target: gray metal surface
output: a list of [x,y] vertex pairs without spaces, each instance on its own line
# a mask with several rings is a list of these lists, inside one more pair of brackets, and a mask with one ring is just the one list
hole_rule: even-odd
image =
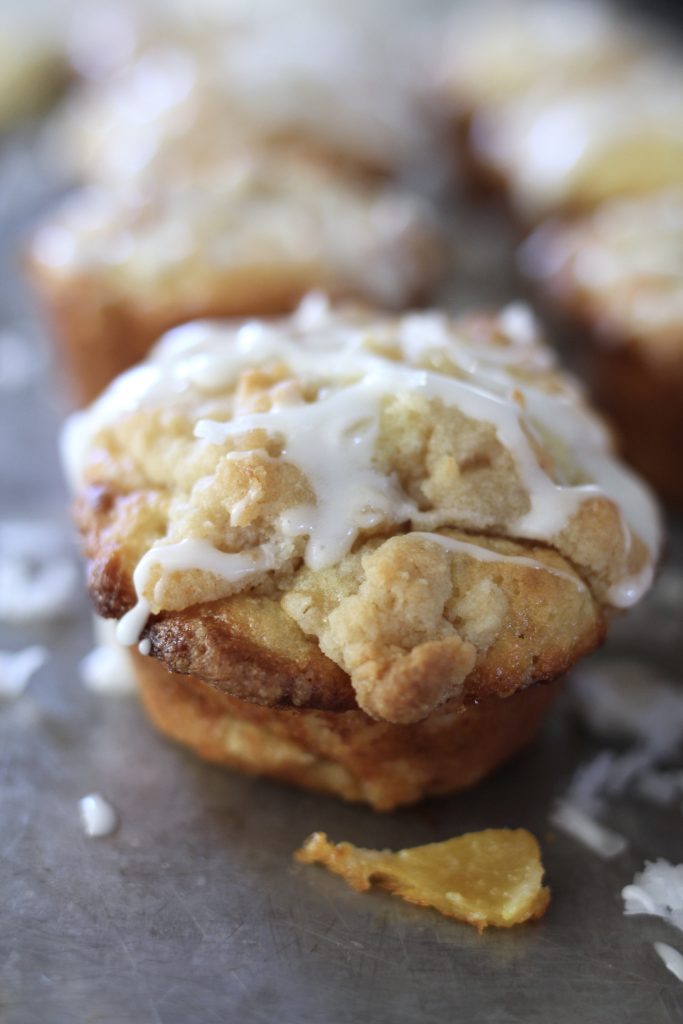
[[[619,892],[647,858],[682,859],[681,811],[660,809],[626,799],[613,802],[608,823],[631,838],[630,851],[608,864],[563,836],[550,837],[546,815],[576,767],[600,746],[580,729],[568,708],[557,708],[534,747],[472,793],[386,816],[262,781],[246,779],[200,763],[150,730],[133,698],[105,698],[85,691],[78,679],[77,662],[93,645],[85,599],[60,621],[40,627],[1,627],[0,647],[15,649],[36,641],[50,648],[51,658],[19,701],[0,705],[0,1021],[4,1024],[207,1024],[272,1022],[312,1024],[423,1024],[456,1021],[492,1024],[668,1024],[683,1021],[683,985],[664,969],[651,946],[656,939],[680,945],[680,935],[654,918],[624,918]],[[554,903],[539,924],[485,935],[379,892],[360,896],[323,870],[295,866],[291,854],[314,828],[368,846],[395,847],[437,840],[472,829],[504,825],[529,827],[541,838]],[[0,392],[1,519],[25,516],[67,523],[66,498],[57,463],[56,434],[59,411],[48,369],[19,390]],[[680,613],[659,589],[640,610],[616,626],[603,657],[620,652],[650,660],[680,676],[683,654]],[[47,197],[47,185],[37,178],[3,215],[0,275],[0,327],[19,324],[39,367],[44,349],[16,276],[14,243],[27,218]],[[499,228],[485,216],[469,217],[457,291],[462,298],[504,298],[513,287],[499,273],[506,260]],[[78,821],[77,800],[92,790],[104,794],[121,814],[119,831],[107,839],[86,840]],[[681,544],[669,558],[683,566]]]

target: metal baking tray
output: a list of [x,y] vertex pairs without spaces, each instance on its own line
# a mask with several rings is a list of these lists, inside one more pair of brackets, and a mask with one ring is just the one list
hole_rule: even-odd
[[[211,767],[162,739],[147,723],[134,697],[97,696],[82,687],[78,662],[93,645],[87,600],[81,596],[56,622],[0,627],[0,647],[14,649],[38,642],[50,649],[50,659],[20,699],[0,705],[0,1021],[4,1024],[272,1024],[432,1024],[449,1021],[494,1024],[668,1024],[683,1021],[683,985],[666,970],[651,946],[657,939],[681,946],[680,935],[659,919],[623,917],[620,890],[648,858],[682,859],[683,829],[680,808],[661,809],[629,797],[612,801],[606,822],[630,838],[629,851],[607,863],[562,834],[552,835],[547,814],[577,767],[604,746],[579,723],[567,700],[550,715],[538,743],[472,792],[387,815]],[[553,902],[543,922],[506,931],[477,931],[377,891],[360,896],[323,870],[294,865],[292,853],[313,829],[367,846],[397,848],[496,826],[527,826],[541,839]],[[69,531],[67,498],[58,463],[57,438],[61,409],[45,340],[17,270],[17,243],[31,219],[56,190],[29,135],[8,140],[0,153],[0,181],[12,180],[12,202],[0,204],[0,354],[7,332],[18,336],[28,355],[23,381],[0,379],[0,519],[47,519]],[[680,681],[683,650],[683,532],[673,522],[666,571],[657,589],[636,611],[615,625],[606,647],[595,658],[633,657]],[[509,239],[499,212],[464,208],[446,213],[458,238],[457,271],[444,302],[461,307],[504,301],[516,294]],[[78,817],[78,799],[93,790],[102,793],[118,810],[121,825],[112,837],[85,839]]]

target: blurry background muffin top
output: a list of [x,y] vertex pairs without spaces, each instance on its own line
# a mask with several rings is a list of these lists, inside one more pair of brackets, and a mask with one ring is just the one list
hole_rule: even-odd
[[240,5],[223,16],[219,31],[204,30],[164,32],[107,80],[76,98],[65,120],[67,156],[86,179],[117,181],[139,174],[178,175],[244,145],[295,147],[372,172],[387,173],[433,157],[436,136],[432,115],[426,99],[425,53],[417,34],[406,33],[404,24],[369,11],[351,19],[329,5],[305,7],[248,10]]

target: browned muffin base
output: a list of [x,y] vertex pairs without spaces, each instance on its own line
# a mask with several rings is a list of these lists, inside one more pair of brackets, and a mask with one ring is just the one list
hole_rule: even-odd
[[669,344],[661,354],[643,338],[620,336],[605,325],[598,331],[598,312],[571,299],[565,279],[560,277],[545,289],[534,282],[534,297],[547,319],[554,323],[554,334],[562,339],[563,353],[586,383],[591,399],[613,426],[619,454],[644,477],[664,500],[677,509],[683,510],[683,464],[681,460],[683,441],[683,335],[679,344]]
[[680,361],[658,362],[648,356],[643,343],[625,341],[620,344],[606,342],[589,329],[580,330],[581,344],[580,359],[583,372],[596,403],[611,418],[618,432],[621,450],[626,460],[651,483],[661,496],[673,505],[683,509],[683,463],[680,455],[683,445],[683,336],[680,345]]
[[375,810],[385,811],[432,796],[469,788],[531,741],[560,686],[559,682],[531,687],[506,699],[492,698],[464,706],[445,706],[418,724],[399,726],[375,721],[359,710],[340,712],[266,708],[231,697],[191,676],[174,675],[153,658],[145,658],[134,652],[134,664],[144,707],[159,731],[191,748],[204,759],[332,795],[348,801],[369,803]]

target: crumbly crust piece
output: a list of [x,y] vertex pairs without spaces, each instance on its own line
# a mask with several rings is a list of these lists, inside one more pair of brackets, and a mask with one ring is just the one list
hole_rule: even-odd
[[374,882],[412,904],[434,908],[442,914],[471,924],[481,933],[488,926],[509,927],[540,918],[550,903],[550,890],[542,885],[544,871],[538,843],[532,834],[523,829],[488,829],[421,846],[396,851],[364,849],[347,842],[331,843],[324,832],[314,832],[294,855],[303,864],[320,863],[343,878],[357,892],[366,892]]

